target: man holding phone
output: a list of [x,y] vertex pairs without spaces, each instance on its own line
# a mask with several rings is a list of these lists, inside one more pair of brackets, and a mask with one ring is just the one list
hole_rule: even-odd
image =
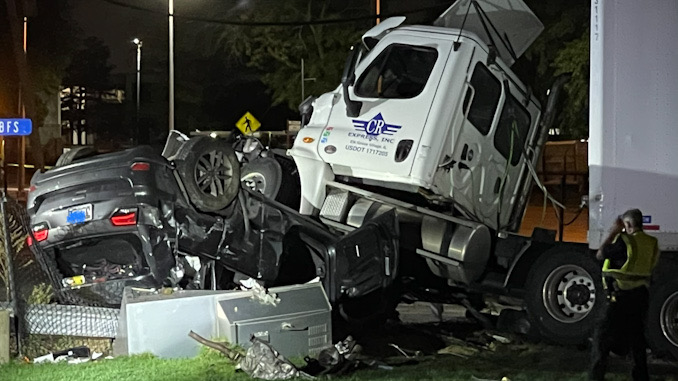
[[648,307],[650,278],[659,256],[657,239],[645,233],[642,227],[642,212],[636,208],[627,211],[616,219],[608,236],[596,254],[597,259],[603,261],[603,283],[608,293],[608,303],[594,331],[591,368],[589,376],[590,380],[604,380],[609,352],[614,343],[620,343],[631,348],[634,364],[632,372],[633,380],[648,380],[649,376],[647,368],[646,345],[644,334],[644,325]]

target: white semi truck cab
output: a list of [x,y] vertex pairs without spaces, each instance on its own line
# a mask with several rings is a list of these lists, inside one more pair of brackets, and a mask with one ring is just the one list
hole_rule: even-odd
[[[371,185],[415,193],[423,191],[430,201],[447,203],[467,219],[480,222],[494,230],[516,231],[522,217],[523,206],[516,201],[530,185],[527,161],[533,164],[537,160],[544,135],[540,124],[541,108],[537,100],[506,64],[522,53],[537,36],[543,26],[525,6],[485,13],[471,1],[460,1],[439,18],[439,26],[401,26],[405,17],[388,19],[367,32],[349,57],[342,86],[316,99],[311,119],[297,139],[291,153],[298,165],[302,184],[304,212],[322,209],[326,194],[324,181],[318,181],[319,172],[322,179],[349,178]],[[510,25],[506,35],[494,35],[492,25]],[[517,18],[526,21],[521,24],[507,22]]]

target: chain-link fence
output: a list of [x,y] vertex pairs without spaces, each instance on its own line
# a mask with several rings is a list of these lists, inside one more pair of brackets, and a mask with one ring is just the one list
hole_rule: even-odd
[[79,345],[87,345],[96,350],[106,352],[110,350],[110,340],[114,337],[117,326],[118,310],[110,307],[110,303],[101,297],[101,292],[93,292],[91,288],[75,289],[67,288],[62,285],[63,276],[58,269],[53,251],[43,250],[37,243],[29,246],[29,242],[37,242],[32,233],[26,207],[9,197],[2,195],[0,201],[0,309],[6,308],[12,311],[12,331],[11,335],[12,351],[15,355],[26,355],[30,357]]

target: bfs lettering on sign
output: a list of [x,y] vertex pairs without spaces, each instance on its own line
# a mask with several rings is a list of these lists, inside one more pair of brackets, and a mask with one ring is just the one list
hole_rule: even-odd
[[16,120],[12,121],[0,121],[0,133],[4,133],[15,134],[19,133],[19,122]]
[[353,124],[356,130],[363,132],[370,137],[376,137],[380,135],[394,135],[402,126],[390,124],[386,123],[381,113],[380,113],[369,120],[363,120],[353,119]]
[[30,135],[32,131],[32,121],[29,119],[0,119],[0,135],[11,136],[23,136]]

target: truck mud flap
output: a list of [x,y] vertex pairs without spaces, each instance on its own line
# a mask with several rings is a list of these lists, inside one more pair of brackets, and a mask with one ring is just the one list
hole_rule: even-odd
[[336,243],[336,267],[335,278],[337,286],[347,297],[355,297],[365,295],[375,290],[389,286],[396,276],[398,264],[398,238],[399,234],[397,214],[394,209],[368,221],[360,228],[348,234]]

